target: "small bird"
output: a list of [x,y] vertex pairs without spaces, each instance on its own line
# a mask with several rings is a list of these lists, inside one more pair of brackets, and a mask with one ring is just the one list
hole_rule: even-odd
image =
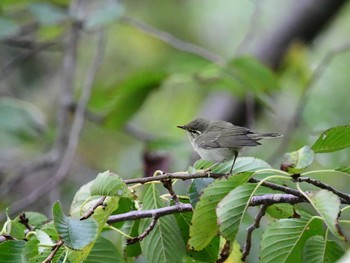
[[277,133],[258,133],[251,131],[247,128],[234,125],[232,123],[220,120],[211,120],[203,118],[198,118],[185,125],[176,127],[186,130],[187,131],[189,139],[195,151],[199,154],[202,159],[216,163],[228,161],[233,159],[233,163],[230,170],[230,175],[239,152],[243,147],[253,147],[261,145],[258,141],[265,138],[271,138],[283,136]]

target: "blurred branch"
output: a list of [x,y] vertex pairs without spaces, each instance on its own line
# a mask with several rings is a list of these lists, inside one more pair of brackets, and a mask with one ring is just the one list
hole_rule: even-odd
[[[47,180],[47,181],[40,185],[24,198],[14,203],[11,207],[11,211],[14,212],[21,210],[33,203],[49,192],[61,182],[67,175],[72,164],[85,118],[85,112],[88,101],[90,97],[91,90],[93,86],[94,80],[102,62],[105,46],[105,35],[103,31],[98,33],[98,42],[96,46],[95,56],[94,57],[90,68],[86,74],[85,82],[82,89],[82,93],[78,103],[73,122],[68,138],[68,143],[61,162],[54,175]],[[68,50],[67,54],[75,55],[75,51],[69,49],[73,49],[76,50],[77,30],[73,28],[71,41],[75,42],[67,46]],[[63,126],[61,132],[58,138],[59,142],[58,148],[64,147],[65,136]],[[71,64],[66,62],[63,67],[71,68]],[[69,76],[68,83],[73,83],[73,76]],[[75,58],[70,58],[68,62],[71,61],[75,66]],[[67,119],[62,119],[60,125],[66,123]],[[68,111],[63,114],[68,114]]]
[[159,218],[160,217],[156,214],[153,214],[152,216],[152,220],[148,227],[145,230],[145,231],[138,236],[136,237],[127,239],[127,243],[128,245],[133,244],[139,241],[142,241],[154,228]]
[[330,51],[325,55],[316,68],[312,75],[309,79],[302,91],[300,98],[293,116],[288,125],[281,142],[275,152],[270,159],[271,162],[273,162],[286,151],[295,132],[295,131],[300,123],[302,116],[302,114],[309,100],[310,96],[310,91],[313,86],[319,81],[323,74],[325,70],[336,56],[342,53],[350,50],[350,42],[343,45]]
[[179,39],[169,33],[165,31],[162,31],[149,25],[148,25],[141,21],[131,17],[125,16],[119,21],[124,24],[132,26],[140,30],[145,33],[165,42],[171,46],[179,50],[193,54],[194,54],[207,60],[219,64],[224,64],[225,62],[223,58],[216,54],[204,48],[199,46]]

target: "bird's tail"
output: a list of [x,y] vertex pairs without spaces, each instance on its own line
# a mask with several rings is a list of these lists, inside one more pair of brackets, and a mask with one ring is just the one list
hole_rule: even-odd
[[249,136],[252,138],[258,140],[268,138],[282,137],[284,136],[278,133],[254,133]]

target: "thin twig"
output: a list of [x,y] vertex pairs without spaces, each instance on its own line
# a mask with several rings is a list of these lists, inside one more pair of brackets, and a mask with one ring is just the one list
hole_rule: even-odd
[[322,189],[325,189],[330,191],[337,195],[339,197],[343,199],[348,203],[350,202],[350,195],[344,193],[339,191],[331,186],[322,182],[318,180],[307,177],[300,177],[296,180],[299,182],[305,182],[313,185]]
[[81,96],[78,103],[77,108],[70,133],[69,138],[68,144],[66,149],[61,163],[55,174],[44,183],[40,185],[33,191],[23,199],[16,202],[10,207],[12,212],[19,211],[31,204],[40,198],[44,194],[48,193],[53,188],[59,184],[67,175],[73,160],[79,140],[80,135],[84,122],[85,112],[88,100],[89,100],[95,77],[100,66],[102,62],[104,52],[105,44],[104,42],[105,38],[105,34],[101,31],[99,34],[99,38],[98,43],[96,46],[96,52],[90,69],[87,73]]
[[125,24],[130,25],[152,36],[165,42],[171,46],[179,50],[193,54],[194,54],[207,60],[221,65],[225,62],[223,58],[216,54],[204,48],[188,42],[179,39],[169,33],[165,31],[162,31],[158,29],[146,24],[143,22],[131,17],[124,16],[120,21]]
[[96,201],[94,205],[89,208],[86,212],[80,219],[80,220],[84,220],[88,218],[93,215],[95,210],[100,206],[104,206],[104,202],[107,197],[108,196],[103,196],[101,197]]
[[28,231],[32,231],[33,229],[34,228],[29,225],[29,220],[26,216],[24,212],[20,214],[19,217],[19,223],[23,224],[26,228]]
[[56,254],[60,248],[64,243],[63,240],[59,240],[54,247],[53,251],[49,254],[49,256],[42,262],[45,263],[50,263],[53,259]]
[[220,258],[215,262],[217,263],[221,263],[225,262],[228,257],[229,257],[230,253],[230,247],[231,249],[230,241],[226,240],[226,241],[223,248],[220,253]]
[[176,194],[173,189],[172,184],[172,180],[170,179],[165,179],[167,180],[162,180],[163,185],[168,191],[171,196],[173,201],[175,204],[179,204],[179,200]]
[[139,241],[141,241],[152,231],[156,224],[159,218],[155,213],[152,217],[152,220],[150,224],[143,233],[136,237],[127,239],[127,244],[130,245],[135,243]]
[[252,234],[255,229],[259,228],[261,219],[265,214],[268,205],[263,205],[256,216],[253,224],[248,227],[247,232],[246,242],[245,243],[242,255],[242,261],[245,261],[246,258],[249,254],[251,246],[251,242]]
[[278,203],[282,203],[295,204],[304,202],[308,202],[306,198],[298,197],[294,195],[290,194],[264,194],[266,195],[256,196],[252,197],[250,201],[249,206],[268,205],[272,205]]

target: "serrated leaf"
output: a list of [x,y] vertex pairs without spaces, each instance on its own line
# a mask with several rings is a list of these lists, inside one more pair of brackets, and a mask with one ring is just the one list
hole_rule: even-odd
[[347,174],[349,175],[350,173],[350,167],[343,167],[345,166],[337,168],[336,167],[335,171],[338,171],[342,173]]
[[336,261],[345,253],[343,249],[339,246],[339,244],[334,241],[328,240],[326,242],[322,236],[313,236],[306,242],[304,251],[303,262],[312,263],[337,262]]
[[95,220],[91,217],[85,220],[81,220],[65,216],[62,210],[60,203],[56,202],[53,207],[53,212],[54,224],[57,231],[67,247],[76,250],[81,250],[86,246],[94,242],[97,236],[97,230],[98,226]]
[[35,257],[39,254],[38,247],[39,249],[41,248],[37,246],[39,245],[39,242],[37,238],[33,237],[25,243],[25,247],[22,253],[27,262],[31,261],[29,260]]
[[[141,73],[132,76],[126,80],[119,86],[117,90],[118,92],[115,96],[116,100],[111,107],[111,109],[106,115],[104,124],[109,128],[119,128],[123,126],[137,111],[143,104],[148,96],[153,91],[159,87],[166,76],[163,72],[148,72],[146,73]],[[107,97],[110,98],[110,95]]]
[[332,128],[329,129],[323,132],[313,145],[312,148],[315,153],[324,153],[337,151],[350,147],[350,125],[345,125],[347,126],[339,126]]
[[220,231],[225,238],[230,241],[233,242],[238,231],[240,225],[243,219],[243,217],[249,205],[249,201],[257,188],[257,184],[245,184],[239,186],[234,189],[221,200],[217,206],[216,211]]
[[300,173],[304,170],[311,165],[314,159],[314,153],[309,146],[305,146],[303,147],[297,151],[286,153],[284,157],[284,160],[281,166],[284,171],[295,174]]
[[189,245],[195,250],[200,250],[207,246],[215,235],[216,235],[218,230],[216,213],[215,210],[217,205],[231,190],[248,181],[252,173],[247,173],[237,174],[237,175],[228,177],[228,179],[224,178],[220,180],[216,180],[204,189],[203,193],[197,203],[196,208],[193,213],[192,224],[190,228],[190,236]]
[[[254,171],[262,169],[271,168],[271,166],[263,160],[251,157],[239,157],[236,161],[232,171],[232,174],[242,173],[243,172],[250,171]],[[196,161],[194,165],[194,168],[199,169],[207,169],[211,167],[211,172],[216,173],[222,173],[224,174],[229,172],[231,168],[233,160],[232,161],[215,164],[215,167],[213,162],[206,161],[206,160],[201,159],[197,161]]]
[[85,263],[107,263],[124,262],[124,259],[120,253],[119,253],[114,244],[107,239],[102,237],[103,236],[99,236],[91,251],[88,256],[84,262]]
[[90,189],[91,193],[91,196],[95,195],[106,196],[129,197],[133,197],[130,191],[126,185],[123,181],[118,175],[114,174],[109,171],[104,171],[106,172],[100,173],[98,174],[96,179],[93,182]]
[[[159,218],[154,228],[141,242],[141,248],[148,262],[181,262],[185,251],[185,246],[181,234],[181,232],[178,226],[174,215],[170,215],[168,216]],[[143,209],[153,209],[165,207],[165,205],[160,196],[155,184],[150,185],[145,194],[143,200]],[[140,224],[140,233],[144,232],[153,219],[143,219]]]
[[316,217],[311,217],[304,214],[301,219],[281,219],[274,222],[268,226],[263,234],[260,246],[261,244],[260,257],[261,263],[287,263],[302,262],[302,251],[305,243],[308,238],[315,235],[319,235],[323,233],[322,224],[322,220]]
[[338,222],[338,218],[340,210],[340,201],[338,196],[331,192],[323,189],[318,191],[314,191],[307,194],[307,198],[310,202],[313,207],[315,208],[322,218],[331,232],[340,239],[344,240],[345,238],[341,230]]
[[0,256],[1,262],[6,263],[18,263],[25,262],[23,257],[23,253],[25,245],[26,242],[18,240],[11,240],[0,243]]
[[199,200],[201,194],[203,190],[204,189],[211,183],[213,182],[213,178],[196,178],[198,179],[193,179],[189,189],[189,194],[190,202],[193,208],[195,208],[196,205]]

